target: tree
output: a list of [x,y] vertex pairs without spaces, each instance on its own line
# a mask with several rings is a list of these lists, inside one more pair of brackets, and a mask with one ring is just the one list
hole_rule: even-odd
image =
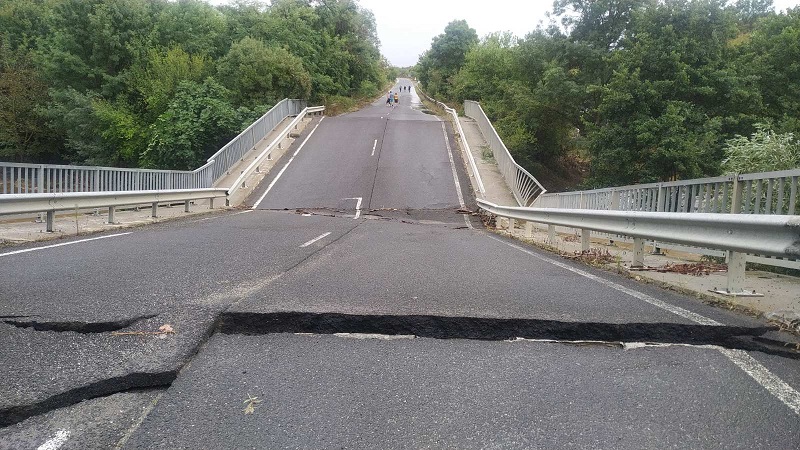
[[151,127],[149,144],[142,157],[142,166],[151,167],[189,170],[199,167],[205,160],[238,132],[240,123],[237,113],[228,100],[230,92],[212,78],[208,78],[202,84],[190,81],[181,82],[173,99],[166,110]]
[[259,104],[271,104],[283,98],[306,98],[310,95],[311,84],[310,77],[301,60],[282,47],[269,47],[259,40],[249,38],[245,38],[232,46],[226,56],[221,59],[218,65],[218,78],[233,93],[236,104],[251,106]]
[[726,141],[725,148],[725,158],[722,163],[723,171],[730,174],[739,173],[765,172],[794,169],[800,167],[800,140],[796,139],[793,133],[785,133],[779,134],[769,129],[766,124],[756,124],[756,130],[749,138],[738,135]]
[[469,26],[465,20],[457,20],[449,23],[445,28],[444,33],[433,38],[431,48],[422,55],[417,69],[422,86],[429,90],[433,95],[442,94],[448,98],[450,94],[450,78],[460,70],[464,63],[468,51],[479,42],[477,32]]

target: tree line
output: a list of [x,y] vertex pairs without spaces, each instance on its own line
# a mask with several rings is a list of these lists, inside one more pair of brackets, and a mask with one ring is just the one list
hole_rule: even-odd
[[557,0],[550,14],[550,21],[520,39],[508,33],[495,33],[480,39],[464,20],[451,22],[423,55],[414,70],[427,92],[460,104],[464,99],[478,100],[518,162],[536,174],[587,166],[589,175],[582,181],[586,187],[662,181],[718,175],[722,173],[800,168],[800,89],[800,7],[775,14],[771,0]]
[[345,98],[377,95],[386,82],[388,65],[380,54],[374,16],[353,0],[274,0],[268,4],[253,0],[241,0],[232,5],[215,7],[199,0],[0,0],[0,160],[23,162],[80,164],[181,169],[195,169],[219,148],[282,98],[300,98],[323,103]]

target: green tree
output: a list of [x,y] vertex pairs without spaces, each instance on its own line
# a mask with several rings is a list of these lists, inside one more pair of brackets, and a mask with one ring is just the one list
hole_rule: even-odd
[[266,46],[263,42],[250,38],[245,38],[232,46],[227,55],[221,59],[218,65],[218,76],[221,82],[234,93],[235,103],[250,106],[261,104],[271,104],[283,98],[307,98],[310,93],[311,83],[310,76],[303,66],[302,60],[283,48]]
[[240,121],[237,112],[228,100],[230,92],[212,78],[208,78],[201,84],[190,81],[181,82],[173,99],[166,110],[151,127],[149,144],[142,157],[142,166],[149,167],[190,170],[198,167],[212,154],[239,131]]
[[439,95],[450,96],[450,78],[456,74],[464,64],[468,51],[479,42],[477,32],[469,26],[465,20],[456,20],[448,24],[445,28],[444,33],[433,38],[430,49],[424,53],[419,62],[417,70],[421,84],[433,95]]

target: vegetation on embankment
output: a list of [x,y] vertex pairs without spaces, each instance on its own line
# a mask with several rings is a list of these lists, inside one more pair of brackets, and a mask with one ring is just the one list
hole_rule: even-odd
[[582,186],[596,187],[712,176],[731,171],[777,170],[800,166],[800,95],[800,6],[780,14],[773,12],[771,0],[741,0],[734,2],[715,0],[556,0],[548,26],[540,26],[523,38],[497,33],[480,39],[465,21],[452,21],[419,60],[415,72],[426,92],[455,104],[467,99],[479,101],[517,161],[541,178],[550,191],[580,182],[579,172],[586,171]]
[[0,160],[44,163],[53,162],[119,166],[194,169],[221,146],[284,97],[304,98],[315,104],[351,104],[354,98],[378,96],[387,81],[388,65],[380,55],[374,17],[354,0],[321,0],[313,2],[290,0],[258,1],[242,0],[230,6],[214,7],[197,0],[0,0]]

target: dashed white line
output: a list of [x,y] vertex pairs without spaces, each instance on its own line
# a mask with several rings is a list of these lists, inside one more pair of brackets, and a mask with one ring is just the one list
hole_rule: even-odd
[[254,205],[251,209],[253,210],[257,209],[257,208],[277,182],[285,171],[307,142],[314,133],[321,123],[325,118],[324,116],[309,134],[306,138],[301,144],[292,156],[287,163],[269,185],[267,189],[264,193]]
[[375,139],[372,150],[371,156],[374,156],[375,154],[376,149],[377,145],[377,139]]
[[[717,349],[764,388],[794,412],[800,416],[800,393],[771,372],[754,358],[744,351],[718,347]],[[542,256],[522,247],[505,241],[493,236],[489,236],[490,238],[503,243],[543,261],[555,265],[619,291],[698,324],[713,326],[722,326],[723,324],[707,317],[667,303],[637,291],[604,279],[550,258]]]
[[327,232],[317,237],[306,242],[299,247],[301,248],[305,248],[326,237],[331,234],[331,232]]
[[121,233],[102,236],[91,238],[68,242],[33,248],[21,250],[13,251],[5,253],[0,254],[0,257],[7,256],[42,250],[59,247],[81,243],[103,239],[123,236],[128,235],[133,233],[131,232],[127,232],[125,233]]
[[62,429],[57,431],[55,436],[44,443],[37,448],[37,450],[56,450],[65,444],[71,434],[69,430]]

